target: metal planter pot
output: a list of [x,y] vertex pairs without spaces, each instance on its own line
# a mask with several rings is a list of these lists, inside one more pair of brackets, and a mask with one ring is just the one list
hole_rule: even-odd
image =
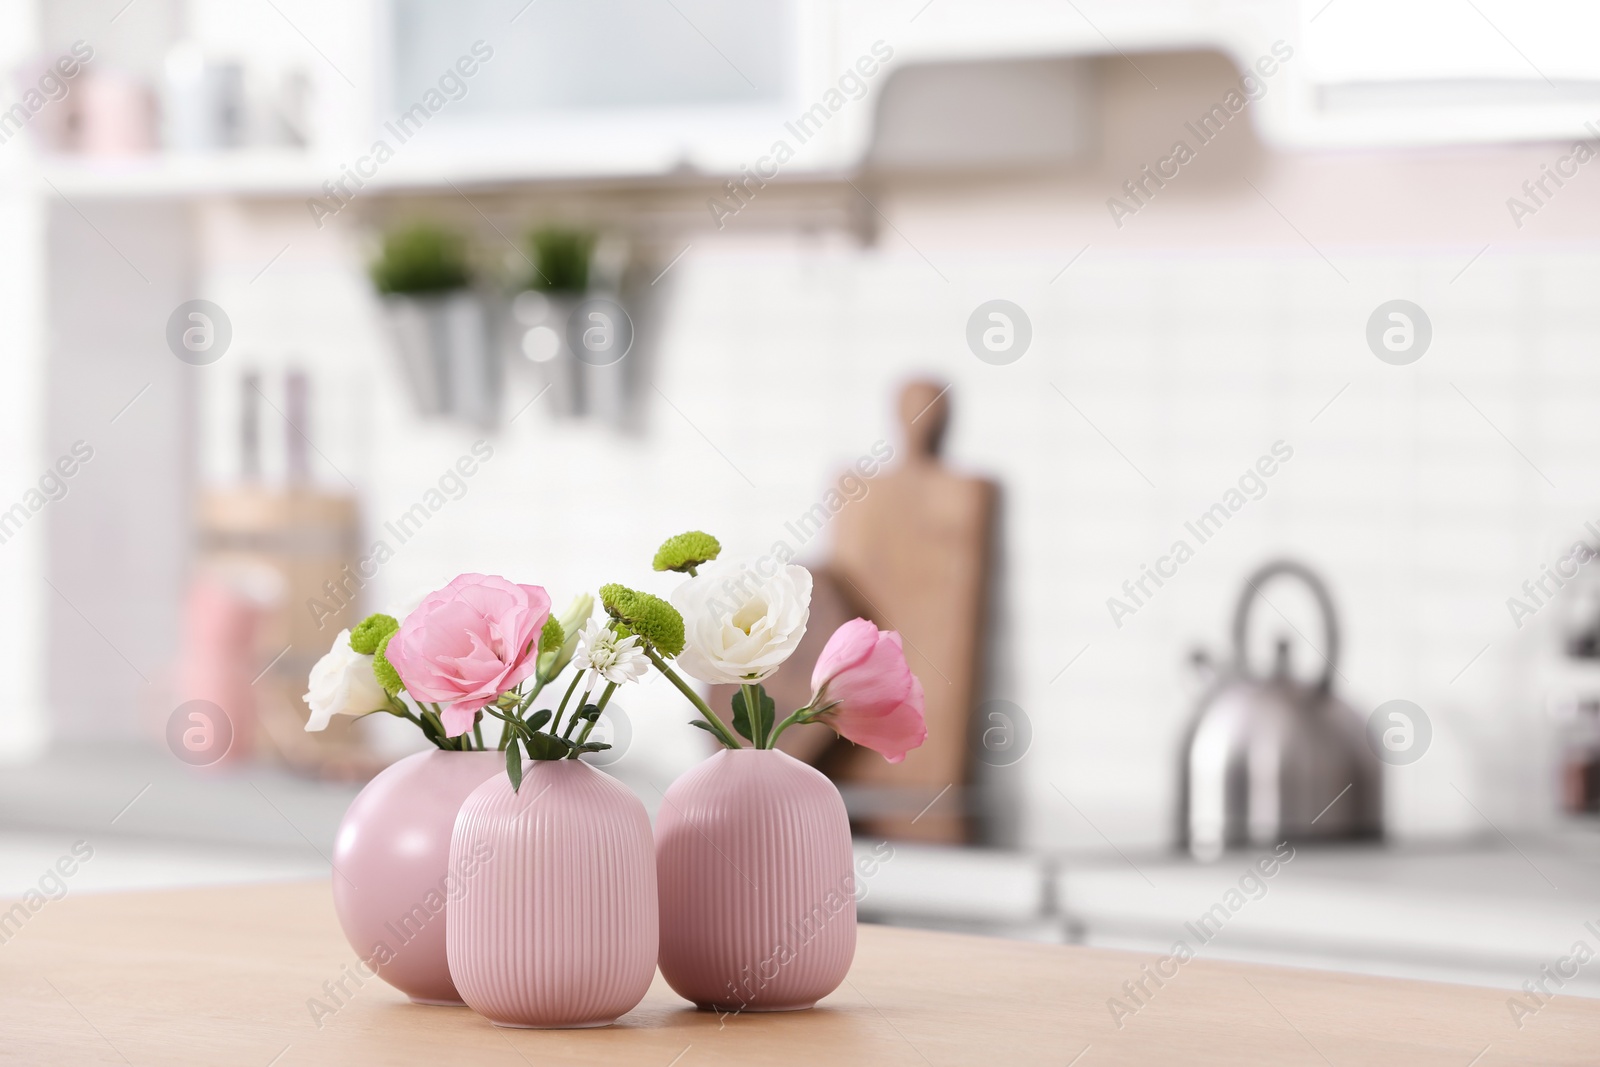
[[508,358],[532,363],[541,389],[549,389],[551,410],[567,417],[594,417],[618,426],[627,424],[627,406],[632,396],[638,358],[630,357],[634,344],[634,324],[621,296],[603,288],[581,293],[544,293],[530,290],[516,294],[508,305],[504,342]]
[[490,336],[490,318],[481,295],[468,290],[438,295],[386,295],[382,301],[401,365],[419,414],[425,417],[454,417],[482,426],[492,426],[498,418],[502,362]]

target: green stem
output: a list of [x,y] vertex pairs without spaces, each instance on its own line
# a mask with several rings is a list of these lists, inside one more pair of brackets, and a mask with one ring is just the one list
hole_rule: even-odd
[[[394,713],[404,717],[416,725],[437,748],[449,749],[448,739],[444,738],[442,726],[432,719],[425,723],[424,719],[415,714],[394,694],[389,694],[388,699]],[[425,716],[429,713],[418,702],[419,711]]]
[[792,725],[806,721],[807,714],[811,712],[812,708],[810,704],[797,710],[776,725],[770,734],[768,748],[776,747],[776,743],[781,733]]
[[741,683],[740,688],[743,698],[747,719],[747,725],[750,731],[752,747],[759,749],[764,748],[764,738],[760,729],[760,714],[761,702],[754,684]]
[[569,739],[580,720],[583,708],[587,706],[592,690],[592,684],[584,689],[583,695],[579,699],[577,708],[570,719],[562,736]]
[[424,707],[419,704],[419,709],[423,717],[432,725],[440,739],[440,747],[449,750],[461,751],[458,740],[447,737],[437,704],[433,704],[428,707]]
[[481,725],[481,717],[475,718],[473,726],[473,733],[475,740],[477,750],[485,750]]
[[566,708],[572,695],[582,678],[583,672],[577,671],[573,679],[556,710],[546,731],[552,735],[556,735],[562,715]]
[[423,726],[422,721],[395,695],[389,693],[388,698],[392,714],[396,714],[404,717],[420,728]]
[[538,696],[549,680],[541,676],[536,676],[535,685],[529,694],[516,706],[515,713],[519,719],[524,717],[527,710]]
[[[588,720],[576,743],[581,746],[587,739],[597,723],[599,714],[603,712],[613,694],[618,687],[618,683],[611,682],[603,692],[597,706],[597,711],[594,719]],[[575,750],[569,758],[577,759],[579,753]]]
[[[502,728],[501,736],[497,746],[497,750],[504,751],[513,734],[509,726]],[[518,721],[489,705],[485,709],[488,713],[508,724],[512,724]]]
[[645,646],[645,654],[651,662],[697,709],[727,747],[735,749],[743,747],[735,736],[691,687],[668,666],[653,647]]

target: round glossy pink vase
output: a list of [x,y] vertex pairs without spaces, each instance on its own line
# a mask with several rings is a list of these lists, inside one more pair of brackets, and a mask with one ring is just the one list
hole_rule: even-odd
[[822,773],[778,750],[723,750],[685,774],[668,789],[657,818],[656,845],[662,932],[659,966],[671,988],[701,1008],[735,1011],[777,1011],[809,1008],[843,982],[853,958],[856,941],[856,907],[851,839],[846,811],[837,789]]
[[641,1002],[654,976],[658,947],[656,875],[648,814],[638,799],[617,780],[579,760],[527,761],[519,792],[503,772],[476,789],[460,808],[451,849],[452,862],[487,852],[490,856],[447,911],[447,948],[451,972],[464,1002],[499,1026],[533,1028],[594,1027],[614,1022]]
[[366,975],[373,972],[418,1003],[462,1004],[449,973],[445,948],[445,905],[476,872],[477,858],[467,856],[459,867],[450,863],[451,838],[458,808],[471,792],[505,765],[500,752],[455,752],[433,749],[403,758],[374,777],[352,802],[338,829],[332,858],[334,901],[340,924]]

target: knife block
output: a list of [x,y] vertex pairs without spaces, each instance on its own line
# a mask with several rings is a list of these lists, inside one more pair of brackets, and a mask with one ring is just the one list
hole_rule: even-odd
[[361,578],[357,569],[360,526],[358,501],[351,495],[329,493],[303,487],[276,488],[248,485],[203,491],[197,503],[198,564],[221,571],[264,567],[279,576],[282,595],[264,610],[255,650],[256,670],[265,672],[253,683],[255,730],[235,732],[256,738],[262,758],[276,757],[295,767],[338,776],[366,769],[368,761],[350,720],[339,718],[323,733],[304,732],[308,710],[301,699],[311,667],[327,652],[336,633],[362,619]]

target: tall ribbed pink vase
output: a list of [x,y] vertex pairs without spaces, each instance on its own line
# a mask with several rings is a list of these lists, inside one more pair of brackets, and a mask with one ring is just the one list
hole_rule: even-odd
[[578,760],[527,761],[519,792],[503,773],[477,788],[460,808],[451,849],[452,861],[488,851],[490,856],[447,911],[447,949],[451,973],[464,1002],[499,1026],[532,1028],[594,1027],[614,1022],[641,1002],[654,976],[659,941],[656,875],[648,814],[638,799],[616,779]]
[[451,838],[458,810],[470,793],[504,766],[504,755],[497,752],[456,752],[431,749],[401,759],[375,776],[352,802],[337,831],[332,859],[334,905],[342,928],[367,977],[372,971],[418,1003],[462,1004],[446,965],[446,902],[465,880],[473,877],[476,860],[470,857],[459,867],[449,865]]
[[846,810],[836,787],[820,772],[778,750],[723,750],[680,777],[668,790],[656,821],[656,853],[661,910],[660,970],[672,989],[701,1008],[735,1011],[782,1011],[808,1008],[840,985],[849,970],[856,944],[856,908],[851,840]]

